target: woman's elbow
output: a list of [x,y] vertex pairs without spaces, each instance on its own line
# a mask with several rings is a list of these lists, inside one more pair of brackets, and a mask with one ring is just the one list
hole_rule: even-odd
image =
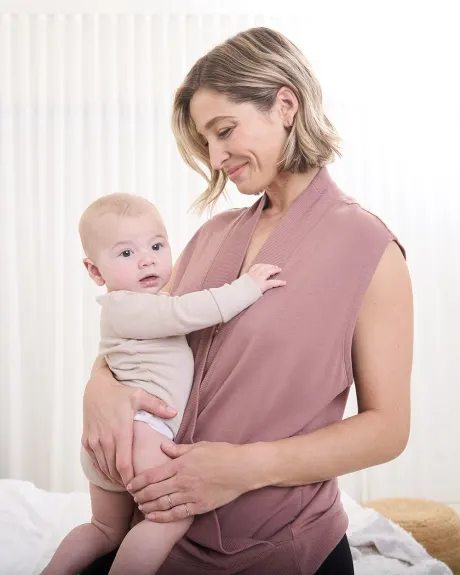
[[382,455],[384,459],[381,463],[386,463],[399,457],[406,450],[410,435],[410,422],[407,420],[398,424],[386,422],[383,428],[382,437]]
[[407,433],[402,435],[394,442],[393,451],[392,455],[389,461],[393,460],[399,457],[405,450],[407,446],[409,439],[409,433]]

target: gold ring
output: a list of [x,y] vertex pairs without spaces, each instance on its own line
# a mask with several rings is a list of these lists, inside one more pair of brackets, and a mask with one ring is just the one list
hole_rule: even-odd
[[190,517],[190,514],[186,504],[184,502],[184,506],[186,511],[187,517]]
[[167,494],[167,496],[170,506],[171,509],[173,506],[170,496],[170,494]]

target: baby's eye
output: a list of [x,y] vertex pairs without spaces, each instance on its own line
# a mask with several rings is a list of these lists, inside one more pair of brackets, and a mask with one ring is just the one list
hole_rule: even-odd
[[152,250],[157,251],[162,247],[162,244],[161,243],[157,243],[152,245]]
[[127,258],[131,256],[133,252],[131,250],[127,249],[128,250],[124,250],[120,255],[125,258]]

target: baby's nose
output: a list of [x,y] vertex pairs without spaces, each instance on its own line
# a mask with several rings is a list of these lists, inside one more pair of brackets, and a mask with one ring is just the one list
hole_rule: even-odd
[[155,264],[155,257],[153,253],[151,254],[146,254],[142,256],[139,260],[139,265],[141,268],[150,266],[151,265]]

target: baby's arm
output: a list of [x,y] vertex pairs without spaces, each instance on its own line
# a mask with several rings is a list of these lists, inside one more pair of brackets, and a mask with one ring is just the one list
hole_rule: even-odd
[[261,264],[231,283],[218,288],[213,288],[174,297],[130,292],[113,292],[101,298],[105,316],[118,336],[127,339],[152,339],[186,334],[223,322],[227,322],[239,313],[257,301],[267,289],[284,285],[283,281],[269,278],[273,275],[279,273],[280,268]]

